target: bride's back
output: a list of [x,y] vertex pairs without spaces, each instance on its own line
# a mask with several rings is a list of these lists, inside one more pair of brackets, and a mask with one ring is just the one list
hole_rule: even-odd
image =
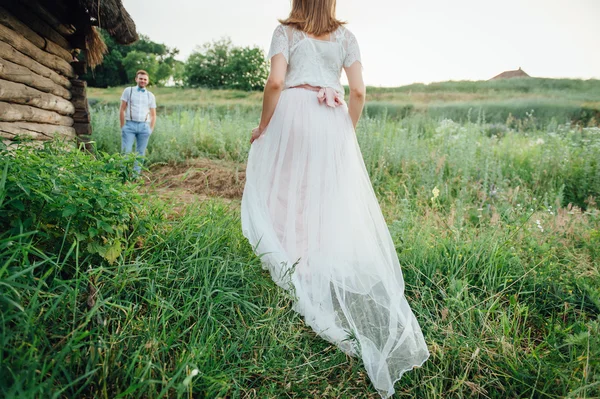
[[284,56],[288,64],[285,81],[286,88],[307,84],[318,87],[331,87],[343,95],[344,91],[340,81],[342,67],[349,67],[355,62],[361,62],[360,51],[355,37],[349,30],[342,26],[330,33],[328,38],[320,39],[309,37],[306,33],[291,26],[280,25],[275,29],[268,57],[269,59],[280,53]]

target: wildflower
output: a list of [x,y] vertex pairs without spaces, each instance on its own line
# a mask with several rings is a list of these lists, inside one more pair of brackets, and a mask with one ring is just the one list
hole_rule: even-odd
[[184,385],[182,386],[188,386],[191,382],[193,378],[199,374],[199,370],[197,369],[193,369],[189,375],[185,378],[182,384]]
[[544,232],[544,230],[542,226],[541,227],[541,223],[540,220],[536,220],[536,224],[540,231],[543,232]]
[[433,197],[431,197],[431,201],[434,202],[435,199],[439,196],[440,190],[436,187],[434,187],[432,191]]

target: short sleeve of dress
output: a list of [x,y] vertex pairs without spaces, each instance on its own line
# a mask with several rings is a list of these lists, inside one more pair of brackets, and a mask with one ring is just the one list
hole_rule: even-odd
[[280,53],[284,56],[287,62],[289,62],[289,41],[287,36],[285,27],[283,25],[279,25],[275,30],[273,34],[271,43],[267,58],[270,60],[272,57]]
[[353,63],[358,61],[362,65],[360,50],[356,38],[353,33],[346,29],[345,35],[344,46],[345,52],[344,63],[344,67],[350,67]]

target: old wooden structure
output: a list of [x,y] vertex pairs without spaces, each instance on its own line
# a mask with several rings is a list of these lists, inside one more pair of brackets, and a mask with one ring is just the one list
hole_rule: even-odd
[[1,0],[0,5],[0,139],[7,141],[14,140],[16,136],[24,136],[37,140],[48,140],[57,135],[69,138],[78,138],[84,141],[92,134],[86,90],[86,82],[78,78],[89,68],[98,65],[106,51],[106,47],[95,27],[104,28],[119,44],[130,44],[138,39],[135,24],[119,0]]

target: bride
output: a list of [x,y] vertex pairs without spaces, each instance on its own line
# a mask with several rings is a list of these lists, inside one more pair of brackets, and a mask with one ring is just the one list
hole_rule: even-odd
[[[355,128],[364,106],[365,96],[360,51],[355,37],[335,16],[335,0],[293,0],[291,13],[274,31],[269,53],[271,68],[264,92],[263,107],[259,126],[253,130],[242,203],[242,230],[276,283],[293,295],[295,309],[319,336],[335,344],[347,354],[360,357],[374,386],[383,398],[393,395],[395,382],[407,371],[425,362],[429,353],[419,325],[404,296],[404,281],[395,249],[370,182],[355,135]],[[350,90],[349,105],[344,102],[344,90],[340,82],[342,68],[347,76]]]

